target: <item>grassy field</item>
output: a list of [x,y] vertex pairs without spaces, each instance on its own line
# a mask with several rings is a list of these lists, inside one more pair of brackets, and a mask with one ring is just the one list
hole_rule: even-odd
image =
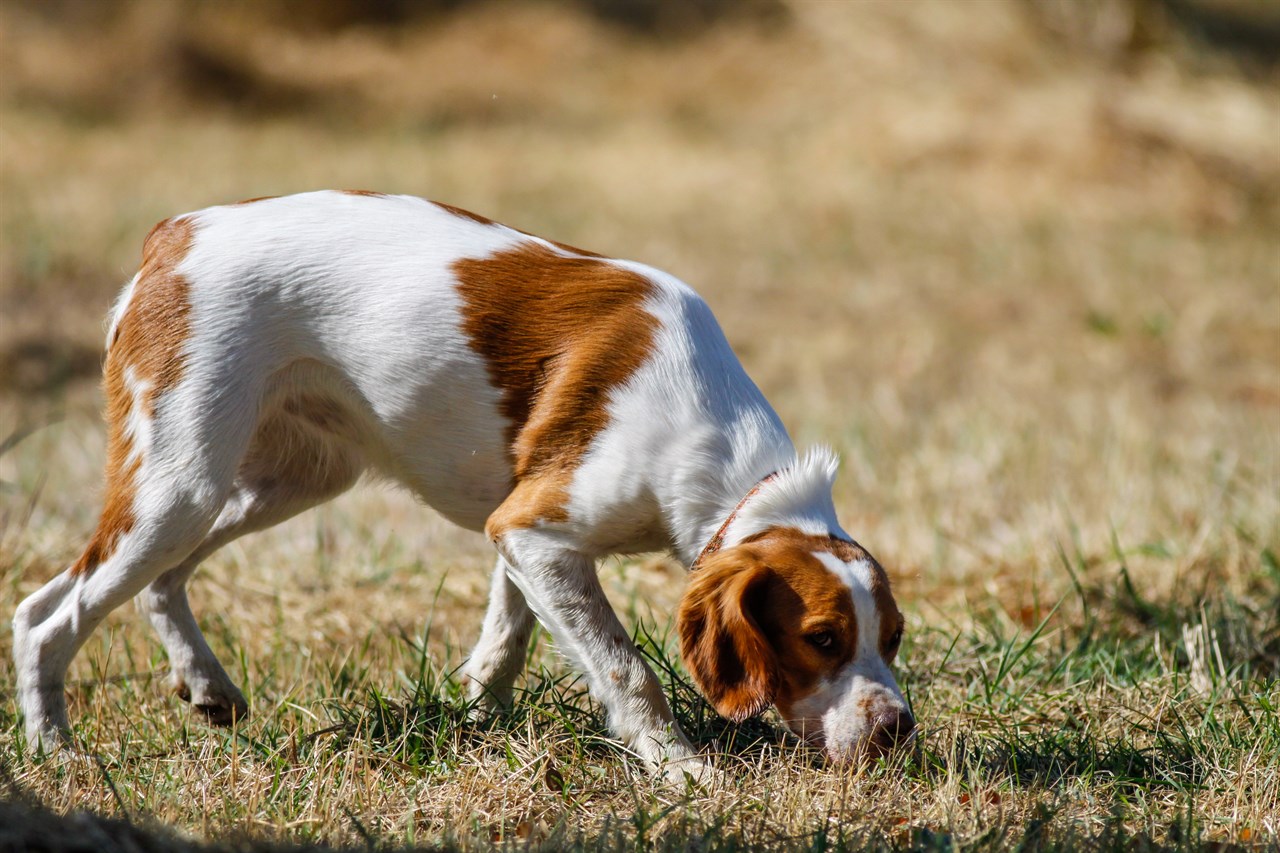
[[1177,42],[1124,57],[1051,38],[1024,2],[796,2],[785,20],[731,22],[686,40],[646,41],[553,3],[482,7],[397,30],[312,31],[254,24],[246,16],[143,0],[72,26],[18,2],[0,3],[0,614],[73,562],[94,525],[104,441],[96,383],[104,315],[155,220],[214,203],[328,186],[413,193],[461,205],[535,233],[671,270],[705,294],[742,359],[800,443],[829,442],[844,458],[835,501],[845,525],[888,569],[909,627],[897,672],[924,732],[913,753],[860,771],[825,766],[785,737],[769,716],[737,727],[719,720],[686,682],[670,634],[684,570],[661,556],[603,564],[605,588],[664,678],[684,731],[720,757],[725,779],[701,790],[656,785],[609,740],[599,709],[539,636],[515,714],[486,724],[469,724],[454,674],[478,632],[491,560],[487,545],[397,493],[372,485],[215,555],[191,584],[193,605],[212,646],[248,695],[254,715],[234,732],[203,727],[163,687],[164,653],[143,618],[126,607],[96,633],[71,668],[71,720],[97,761],[39,760],[25,753],[12,695],[11,632],[0,632],[0,850],[133,842],[133,849],[285,849],[302,846],[564,849],[1070,849],[1280,849],[1280,93],[1274,72],[1248,71]]

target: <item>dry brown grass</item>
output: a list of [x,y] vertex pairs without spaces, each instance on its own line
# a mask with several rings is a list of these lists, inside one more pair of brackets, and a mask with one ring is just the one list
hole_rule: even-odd
[[[20,6],[0,6],[0,434],[43,426],[0,458],[0,613],[73,561],[92,528],[103,449],[94,382],[102,316],[156,219],[217,202],[329,186],[409,192],[452,202],[540,234],[667,268],[706,295],[747,367],[802,443],[829,441],[845,458],[836,502],[848,528],[888,566],[914,638],[905,654],[905,680],[929,733],[919,764],[850,776],[773,746],[738,750],[743,766],[726,787],[697,793],[657,788],[605,749],[582,700],[539,692],[517,727],[476,733],[460,725],[428,724],[457,759],[430,766],[393,735],[369,730],[368,689],[395,698],[420,680],[413,640],[431,623],[428,660],[442,672],[458,664],[479,627],[490,560],[485,545],[397,495],[369,487],[216,555],[192,586],[209,638],[250,696],[256,715],[238,740],[193,724],[148,674],[165,666],[160,646],[133,612],[115,614],[73,666],[72,714],[83,737],[106,757],[119,803],[99,768],[20,759],[12,708],[0,712],[0,754],[19,783],[55,807],[144,812],[203,837],[238,831],[288,838],[358,840],[357,824],[390,840],[594,837],[689,839],[733,836],[804,847],[821,826],[854,825],[918,843],[924,827],[970,842],[1001,826],[1018,839],[1047,807],[1052,826],[1100,827],[1117,808],[1127,831],[1157,831],[1191,808],[1212,838],[1276,838],[1280,768],[1277,704],[1280,507],[1280,106],[1276,85],[1207,60],[1189,68],[1160,52],[1118,68],[1052,45],[1015,4],[923,0],[911,3],[798,3],[785,31],[743,23],[670,45],[638,41],[552,4],[486,7],[403,32],[253,32],[242,18],[139,2],[121,19],[85,29],[49,26]],[[608,591],[630,619],[666,626],[683,582],[678,567],[657,559],[605,565]],[[198,75],[175,47],[194,43],[255,83],[246,100]],[[1135,785],[1099,757],[1100,743],[1132,749],[1155,779]],[[1078,748],[1080,772],[1027,774],[1009,767]],[[1000,666],[1061,600],[1042,633],[1007,673]],[[10,682],[8,633],[0,635],[0,691]],[[568,735],[573,713],[588,714],[585,741]],[[533,661],[560,672],[542,646]]]

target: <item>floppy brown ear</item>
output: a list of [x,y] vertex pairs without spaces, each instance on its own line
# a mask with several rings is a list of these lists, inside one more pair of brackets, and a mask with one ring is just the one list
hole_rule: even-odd
[[730,549],[714,556],[692,574],[680,605],[677,623],[682,658],[694,681],[719,714],[735,722],[740,722],[763,711],[774,702],[779,680],[777,657],[751,612],[753,599],[763,591],[770,572],[757,558],[738,549]]

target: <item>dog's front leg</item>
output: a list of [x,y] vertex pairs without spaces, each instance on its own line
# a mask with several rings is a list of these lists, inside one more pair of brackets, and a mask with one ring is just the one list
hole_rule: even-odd
[[477,702],[477,708],[483,712],[499,712],[509,708],[512,701],[514,680],[523,668],[534,623],[534,617],[522,593],[512,580],[506,561],[499,556],[492,578],[489,601],[480,636],[463,670],[463,675],[471,699]]
[[561,651],[587,678],[591,694],[605,707],[612,730],[635,753],[649,765],[676,779],[682,779],[686,773],[700,779],[708,775],[711,769],[680,731],[659,682],[615,615],[596,576],[593,560],[567,546],[563,537],[541,528],[512,529],[494,538],[509,567],[508,574]]

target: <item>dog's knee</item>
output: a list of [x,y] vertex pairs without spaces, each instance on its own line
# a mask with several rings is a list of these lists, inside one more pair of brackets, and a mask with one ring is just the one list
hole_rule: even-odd
[[13,617],[13,627],[16,635],[20,632],[24,634],[50,617],[56,610],[75,583],[75,578],[70,572],[64,572],[27,597],[18,606]]

